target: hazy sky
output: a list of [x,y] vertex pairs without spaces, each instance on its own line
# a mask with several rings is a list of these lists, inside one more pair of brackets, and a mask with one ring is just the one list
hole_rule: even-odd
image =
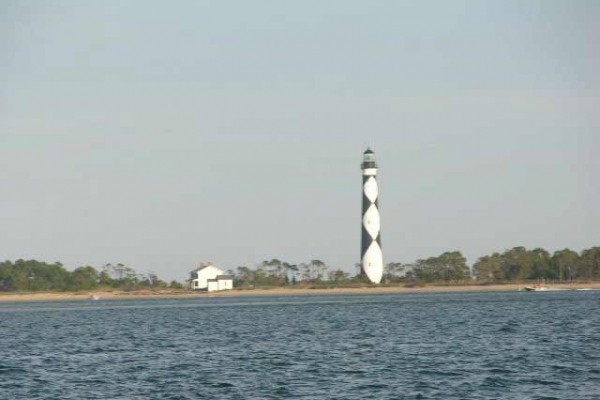
[[276,257],[295,263],[317,258],[351,272],[360,255],[361,197],[361,156],[367,144],[378,156],[384,261],[411,261],[458,248],[474,263],[478,256],[516,246],[583,249],[600,243],[600,1],[173,1],[0,1],[0,7],[0,259],[32,258],[63,262],[68,268],[118,262],[171,279],[183,280],[198,262],[212,260],[227,269]]

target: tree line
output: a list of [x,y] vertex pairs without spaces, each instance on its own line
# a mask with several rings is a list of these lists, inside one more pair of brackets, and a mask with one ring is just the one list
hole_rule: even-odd
[[600,247],[594,247],[584,250],[579,253],[569,249],[558,250],[551,254],[546,250],[541,248],[529,250],[524,247],[516,247],[500,253],[496,252],[479,258],[473,266],[473,273],[476,278],[484,280],[501,281],[544,279],[564,281],[581,280],[595,280],[600,279]]
[[400,277],[405,280],[419,280],[424,282],[445,281],[458,281],[471,278],[481,282],[506,282],[536,280],[570,281],[577,280],[600,280],[600,247],[594,247],[584,250],[579,253],[570,249],[557,250],[553,254],[542,248],[529,249],[520,246],[500,252],[496,252],[479,257],[473,265],[469,267],[464,256],[459,251],[445,252],[439,256],[422,259],[410,264],[394,263],[387,264],[385,277],[389,280],[396,280]]
[[264,261],[254,268],[243,266],[237,267],[237,269],[228,271],[234,278],[234,285],[239,287],[278,286],[294,285],[303,282],[313,283],[326,281],[336,283],[350,281],[352,278],[351,274],[339,269],[332,269],[324,262],[318,259],[312,260],[298,264],[294,264],[278,259],[273,259]]
[[[412,263],[391,262],[385,265],[382,284],[407,284],[439,282],[462,282],[474,280],[478,282],[508,282],[545,279],[559,281],[588,280],[600,280],[600,247],[594,247],[578,252],[568,249],[559,250],[551,253],[542,248],[528,249],[523,246],[479,257],[472,266],[468,265],[466,257],[459,251],[448,251],[437,256],[419,259]],[[48,263],[34,260],[0,261],[0,291],[67,291],[109,289],[135,290],[149,288],[181,288],[185,286],[175,281],[167,283],[154,274],[139,274],[134,269],[123,264],[107,264],[99,269],[86,265],[69,272],[60,262]],[[369,284],[368,280],[360,273],[360,264],[355,264],[355,274],[350,273],[340,268],[332,268],[323,261],[316,259],[296,264],[274,258],[262,262],[254,267],[240,266],[227,272],[234,276],[234,286],[244,288],[298,285],[319,285],[336,286]]]
[[116,264],[106,264],[98,270],[91,266],[85,266],[79,267],[72,271],[68,271],[60,262],[48,263],[35,260],[20,260],[14,262],[8,261],[0,262],[0,291],[69,291],[107,289],[136,290],[150,288],[154,289],[167,288],[182,288],[181,284],[175,281],[168,284],[153,273],[145,274],[139,274],[132,268],[120,263]]
[[[238,287],[257,287],[280,286],[304,284],[333,286],[340,285],[362,285],[369,284],[368,279],[360,273],[360,263],[355,264],[355,275],[338,268],[332,268],[321,260],[316,259],[298,264],[294,264],[278,259],[272,259],[264,261],[255,267],[241,266],[234,270],[229,270],[228,273],[234,276],[234,284]],[[464,256],[458,251],[444,253],[440,256],[417,260],[415,263],[407,264],[396,262],[392,262],[385,265],[382,283],[396,283],[418,281],[423,282],[446,281],[457,281],[470,279],[470,269]]]
[[[447,282],[457,282],[469,280],[475,280],[479,282],[505,282],[535,280],[571,281],[576,280],[600,280],[600,246],[584,250],[579,253],[569,249],[558,250],[551,254],[547,250],[539,248],[529,250],[524,247],[516,247],[508,250],[479,257],[472,267],[468,265],[466,257],[459,251],[445,252],[437,256],[419,259],[412,263],[391,262],[385,265],[382,283]],[[278,259],[264,261],[255,267],[242,266],[228,272],[234,276],[236,286],[241,287],[274,286],[294,285],[301,283],[327,283],[328,285],[358,283],[364,284],[369,282],[360,273],[360,264],[355,265],[357,273],[353,275],[341,269],[333,269],[320,260],[313,260],[299,264],[294,264]]]

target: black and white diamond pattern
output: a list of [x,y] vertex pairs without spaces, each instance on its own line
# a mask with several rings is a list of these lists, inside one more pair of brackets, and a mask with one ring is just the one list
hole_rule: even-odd
[[383,273],[383,261],[380,238],[380,217],[378,203],[378,187],[376,177],[376,168],[363,169],[363,190],[362,213],[362,240],[361,247],[362,269],[372,283],[380,283]]

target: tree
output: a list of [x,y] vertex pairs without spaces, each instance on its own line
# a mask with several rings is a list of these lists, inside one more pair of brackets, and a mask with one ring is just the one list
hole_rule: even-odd
[[235,274],[236,286],[254,286],[256,278],[256,272],[252,270],[246,266],[238,266],[237,269],[237,273]]
[[426,259],[417,260],[414,269],[415,276],[420,279],[425,281],[446,280],[444,281],[466,279],[469,275],[469,269],[466,263],[466,258],[458,251],[451,252],[446,252],[436,257],[430,257]]
[[290,264],[286,262],[284,265],[286,275],[287,283],[290,284],[295,285],[298,279],[299,273],[299,269],[297,265],[295,264]]
[[443,270],[444,280],[461,280],[465,279],[469,277],[469,268],[466,263],[466,259],[460,251],[454,251],[450,252],[446,252],[439,256],[439,262],[440,266]]
[[338,270],[330,271],[328,274],[328,279],[333,282],[336,283],[344,282],[350,279],[350,274],[339,269]]
[[555,270],[553,270],[551,263],[551,257],[549,253],[545,250],[541,248],[537,248],[530,251],[529,255],[531,266],[531,270],[528,279],[538,279],[542,278],[547,279],[557,279],[558,275]]
[[502,279],[504,275],[502,268],[502,257],[500,253],[495,252],[491,255],[481,256],[473,266],[473,270],[474,276],[478,279],[486,279],[497,280]]
[[572,280],[575,276],[577,265],[578,267],[579,256],[576,252],[569,249],[565,249],[561,250],[555,251],[551,258],[551,264],[556,271],[559,279],[564,280]]
[[577,271],[578,277],[588,279],[596,279],[600,278],[600,247],[594,247],[589,249],[583,250],[577,264]]
[[182,289],[183,287],[184,286],[180,283],[174,280],[172,280],[169,285],[169,288],[174,289]]
[[99,275],[97,270],[90,266],[76,268],[70,275],[68,288],[72,290],[91,290],[97,288],[99,279]]
[[259,264],[256,270],[255,281],[257,284],[265,286],[278,286],[289,283],[288,282],[286,267],[287,263],[277,259],[273,259],[269,260],[266,260]]
[[167,287],[167,283],[161,280],[157,275],[153,273],[149,273],[147,279],[150,287],[153,288],[165,288]]
[[111,267],[112,273],[115,278],[115,280],[120,281],[124,278],[123,277],[125,271],[125,267],[123,264],[119,263],[115,265],[109,264],[106,265]]
[[7,261],[0,263],[0,291],[9,291],[16,290],[13,275],[14,266],[13,266],[12,262],[7,260]]
[[313,275],[314,279],[319,280],[323,280],[321,279],[325,278],[328,267],[324,262],[318,259],[315,259],[310,261],[311,269],[313,271]]
[[384,279],[391,282],[398,281],[402,281],[414,277],[414,264],[406,264],[399,262],[391,262],[385,265],[384,274]]
[[529,253],[525,247],[520,246],[506,251],[502,254],[502,268],[504,275],[504,279],[509,280],[521,280],[530,278],[532,270],[532,261]]

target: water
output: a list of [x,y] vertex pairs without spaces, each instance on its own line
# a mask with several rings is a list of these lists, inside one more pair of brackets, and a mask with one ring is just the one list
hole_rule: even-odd
[[432,399],[600,399],[600,292],[553,292],[529,293],[509,292],[501,293],[475,293],[215,298],[72,302],[0,303],[0,399]]

